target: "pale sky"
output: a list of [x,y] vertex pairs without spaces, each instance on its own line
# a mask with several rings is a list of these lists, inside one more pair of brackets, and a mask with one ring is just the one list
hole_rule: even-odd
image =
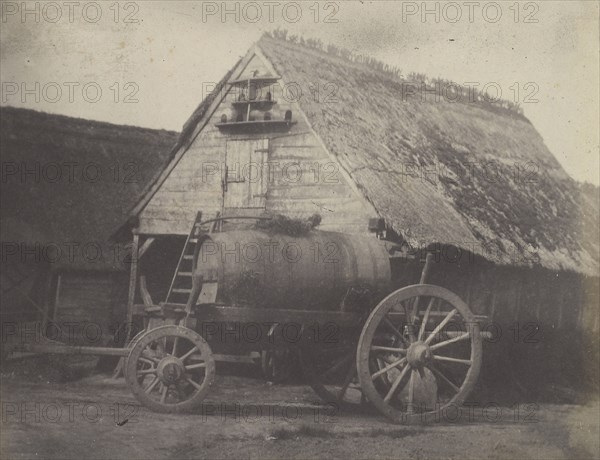
[[[116,123],[179,130],[202,98],[204,84],[217,81],[265,30],[284,28],[291,33],[315,38],[376,58],[401,68],[404,75],[415,71],[461,83],[474,82],[501,88],[503,98],[518,101],[546,144],[573,178],[600,184],[599,141],[599,5],[598,1],[524,1],[478,2],[470,8],[467,2],[428,2],[427,9],[439,8],[438,22],[434,13],[422,17],[421,2],[252,2],[227,2],[233,13],[221,18],[221,2],[80,2],[70,11],[66,3],[26,2],[32,11],[38,3],[39,12],[22,16],[21,2],[0,2],[2,10],[0,45],[2,104]],[[138,23],[124,23],[127,14]],[[127,94],[138,102],[124,103]],[[22,93],[24,83],[32,94]],[[103,91],[96,103],[96,89]],[[262,19],[251,23],[260,12]]]

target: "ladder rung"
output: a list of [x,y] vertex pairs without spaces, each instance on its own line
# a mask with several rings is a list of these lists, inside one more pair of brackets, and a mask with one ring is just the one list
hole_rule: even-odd
[[198,243],[203,231],[198,229],[202,227],[201,222],[202,213],[198,211],[197,215],[187,239],[181,255],[167,295],[167,300],[173,294],[190,294],[193,289],[178,288],[174,288],[174,286],[178,277],[192,278],[194,272],[185,270],[193,270],[193,268],[186,268],[182,265],[184,261],[193,261],[197,243]]

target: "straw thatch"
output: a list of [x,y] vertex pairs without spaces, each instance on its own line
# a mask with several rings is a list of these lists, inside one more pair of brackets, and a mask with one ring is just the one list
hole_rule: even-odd
[[[0,153],[4,174],[9,163],[23,171],[24,166],[33,171],[39,166],[40,175],[7,174],[1,182],[1,235],[3,243],[12,242],[29,246],[54,244],[67,252],[70,243],[98,244],[106,256],[101,260],[92,260],[94,252],[83,258],[80,251],[74,251],[75,259],[70,263],[70,256],[63,255],[55,265],[96,269],[117,268],[122,259],[114,257],[108,242],[109,235],[127,218],[127,211],[140,197],[143,190],[157,170],[161,169],[167,159],[168,152],[177,139],[176,132],[118,125],[2,106],[0,110]],[[53,163],[59,165],[62,175],[58,181],[54,179],[56,168],[52,170],[46,166]],[[92,166],[87,177],[82,179],[82,167],[93,163],[98,166]],[[97,169],[103,172],[97,181],[91,181]],[[67,163],[72,163],[73,177],[69,177]]]
[[[436,100],[434,95],[409,97],[403,80],[366,64],[285,40],[264,36],[257,45],[286,83],[293,82],[302,88],[304,96],[299,99],[300,106],[328,149],[349,173],[366,199],[371,202],[388,224],[411,245],[435,243],[450,244],[476,251],[498,263],[521,265],[535,263],[551,269],[565,269],[590,274],[598,274],[598,239],[593,239],[599,212],[589,205],[578,184],[567,175],[530,122],[520,112],[504,105],[484,104],[462,100],[451,103],[448,96]],[[328,88],[335,88],[333,98],[315,98],[310,88]]]

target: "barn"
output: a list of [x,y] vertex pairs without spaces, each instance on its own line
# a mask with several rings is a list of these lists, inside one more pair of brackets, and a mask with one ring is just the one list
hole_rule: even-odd
[[[127,211],[139,197],[155,171],[166,161],[166,153],[176,140],[176,133],[172,132],[117,125],[3,106],[0,110],[2,176],[1,189],[1,241],[2,247],[1,310],[3,331],[12,334],[11,324],[28,325],[28,332],[66,341],[107,342],[117,324],[123,321],[128,288],[128,247],[109,243],[109,235],[126,219]],[[45,326],[52,321],[62,330]],[[29,335],[28,340],[35,340],[35,336]]]
[[[191,115],[169,157],[130,212],[130,218],[115,235],[123,241],[132,242],[136,256],[131,266],[128,306],[131,313],[144,303],[157,304],[169,295],[171,302],[185,303],[190,286],[172,290],[171,281],[186,239],[199,210],[204,217],[275,214],[304,218],[317,213],[322,217],[320,229],[365,234],[400,242],[417,261],[397,260],[392,268],[398,285],[418,282],[421,256],[430,251],[436,255],[430,283],[444,285],[464,298],[476,314],[487,316],[497,339],[488,345],[481,385],[501,384],[524,394],[539,394],[539,372],[555,385],[598,381],[597,351],[599,277],[598,188],[578,184],[568,176],[521,110],[509,102],[497,101],[444,80],[430,80],[417,74],[404,77],[387,65],[321,43],[277,33],[264,35],[231,69]],[[579,378],[584,367],[586,379]]]

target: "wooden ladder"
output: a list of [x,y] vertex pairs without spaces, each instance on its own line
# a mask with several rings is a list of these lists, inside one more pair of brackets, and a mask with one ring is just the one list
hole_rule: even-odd
[[[194,256],[199,238],[202,233],[202,212],[198,211],[190,232],[188,235],[177,265],[175,272],[165,299],[165,304],[178,304],[185,305],[192,291],[192,280]],[[209,231],[212,232],[216,227],[217,222],[213,222]],[[219,213],[215,216],[218,217]]]

